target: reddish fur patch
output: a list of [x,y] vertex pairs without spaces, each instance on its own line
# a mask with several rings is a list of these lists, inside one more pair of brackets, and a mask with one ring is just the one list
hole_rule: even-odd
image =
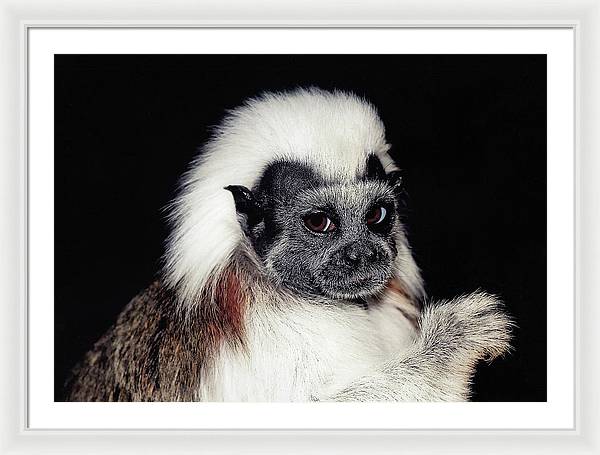
[[410,295],[403,286],[401,282],[397,279],[393,279],[389,281],[388,286],[387,286],[390,291],[397,293],[407,298],[407,299],[412,301]]
[[242,339],[244,328],[244,314],[246,310],[248,298],[245,291],[240,276],[230,270],[226,270],[219,278],[214,289],[214,302],[216,313],[216,318],[207,325],[207,329],[211,338],[220,340],[224,337],[231,338],[238,341]]
[[391,279],[387,286],[387,289],[391,294],[395,296],[395,306],[404,316],[407,320],[417,327],[417,322],[420,311],[420,305],[411,296],[398,279]]

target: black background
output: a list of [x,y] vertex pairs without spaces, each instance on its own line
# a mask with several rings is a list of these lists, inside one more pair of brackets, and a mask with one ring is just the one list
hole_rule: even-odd
[[476,401],[546,401],[546,57],[542,55],[443,55],[360,55],[136,56],[55,56],[55,399],[60,400],[66,374],[98,337],[109,327],[125,304],[156,277],[167,232],[162,209],[174,195],[180,175],[208,135],[210,126],[218,124],[226,110],[265,90],[279,90],[310,85],[351,90],[375,103],[386,126],[388,141],[393,144],[393,154],[404,173],[408,201],[404,216],[413,248],[431,297],[450,297],[480,288],[501,295],[519,326],[512,355],[479,368],[475,382]]

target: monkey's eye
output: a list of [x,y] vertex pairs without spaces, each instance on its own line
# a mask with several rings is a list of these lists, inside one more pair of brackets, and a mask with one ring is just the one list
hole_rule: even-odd
[[386,217],[388,211],[384,207],[380,206],[377,206],[370,209],[366,216],[366,221],[368,225],[373,225],[381,223]]
[[304,223],[306,227],[310,230],[314,232],[321,233],[331,232],[335,230],[336,226],[329,217],[325,213],[321,212],[317,212],[308,215],[304,219]]

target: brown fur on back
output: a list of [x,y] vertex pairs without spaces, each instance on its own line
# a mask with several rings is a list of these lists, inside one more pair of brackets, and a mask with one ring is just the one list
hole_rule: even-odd
[[226,272],[220,277],[214,289],[211,305],[199,305],[193,310],[182,313],[177,305],[175,294],[157,281],[140,294],[131,300],[121,313],[116,322],[95,344],[75,370],[68,384],[68,401],[193,401],[199,388],[202,374],[209,366],[221,343],[229,341],[238,346],[243,338],[243,316],[245,308],[243,289],[237,274]]

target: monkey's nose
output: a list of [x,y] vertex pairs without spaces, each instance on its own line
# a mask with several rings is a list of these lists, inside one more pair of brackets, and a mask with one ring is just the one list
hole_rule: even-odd
[[361,244],[357,242],[349,245],[345,247],[344,252],[344,260],[350,265],[358,265],[364,263],[370,263],[374,261],[377,256],[377,252],[372,246],[368,245]]

